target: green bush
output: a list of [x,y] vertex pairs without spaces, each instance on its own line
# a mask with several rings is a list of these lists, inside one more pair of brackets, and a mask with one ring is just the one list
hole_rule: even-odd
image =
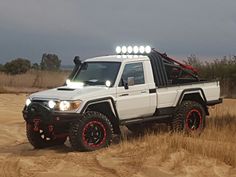
[[29,60],[20,58],[17,58],[17,59],[10,61],[12,62],[7,62],[4,66],[4,71],[5,73],[13,75],[26,73],[31,67],[31,62]]

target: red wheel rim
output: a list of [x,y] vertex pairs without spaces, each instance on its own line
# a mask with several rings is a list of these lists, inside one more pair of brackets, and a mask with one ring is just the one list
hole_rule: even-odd
[[105,142],[107,134],[106,131],[105,127],[101,122],[97,121],[90,121],[92,122],[88,122],[84,127],[82,133],[83,143],[88,146],[91,147],[97,147],[101,146]]
[[188,112],[186,120],[186,126],[189,130],[193,131],[197,130],[201,127],[202,121],[202,116],[200,111],[196,109],[192,109],[192,110]]

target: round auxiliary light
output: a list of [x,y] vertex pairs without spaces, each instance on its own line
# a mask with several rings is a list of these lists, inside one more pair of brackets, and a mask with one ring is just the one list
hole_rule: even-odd
[[56,102],[52,100],[51,99],[48,103],[49,108],[53,109],[56,105]]
[[128,46],[127,50],[130,55],[133,51],[133,50],[132,46]]
[[27,99],[26,102],[26,106],[29,106],[31,104],[31,100],[29,99]]
[[116,49],[116,53],[119,54],[120,54],[122,50],[120,46],[117,46]]
[[105,83],[106,87],[110,87],[111,85],[111,81],[109,80],[108,79]]
[[133,51],[136,55],[139,51],[139,50],[138,46],[134,46],[133,49]]
[[151,47],[150,46],[146,46],[145,49],[145,51],[147,54],[151,52]]
[[140,46],[139,49],[139,51],[142,55],[145,51],[145,47],[144,46]]
[[127,53],[127,47],[126,46],[122,46],[121,50],[122,52],[123,53]]

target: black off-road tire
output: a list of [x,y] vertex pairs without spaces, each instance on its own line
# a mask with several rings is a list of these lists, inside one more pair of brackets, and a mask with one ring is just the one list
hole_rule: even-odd
[[34,131],[33,129],[33,125],[29,123],[26,123],[26,132],[28,140],[33,147],[37,149],[40,149],[49,147],[59,145],[63,145],[65,142],[67,138],[67,137],[56,138],[52,138],[49,140],[42,138],[41,134],[40,136],[40,131]]
[[173,117],[171,124],[172,131],[177,132],[183,132],[188,134],[192,134],[199,135],[201,134],[205,127],[205,123],[206,115],[204,107],[199,103],[194,101],[183,101],[179,107],[177,109]]
[[[108,146],[111,144],[113,135],[113,128],[111,123],[108,118],[104,115],[98,112],[90,111],[91,112],[86,112],[80,120],[78,120],[71,125],[69,133],[69,138],[71,145],[74,150],[81,151],[92,151],[100,149]],[[93,142],[90,141],[95,141]]]

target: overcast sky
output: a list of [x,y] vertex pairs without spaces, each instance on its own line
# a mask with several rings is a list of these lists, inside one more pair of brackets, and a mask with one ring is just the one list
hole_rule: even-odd
[[121,44],[149,44],[161,51],[166,52],[173,56],[181,56],[185,57],[191,54],[195,54],[199,56],[210,57],[229,55],[236,55],[236,0],[116,0],[14,0],[0,0],[0,64],[18,57],[30,58],[32,62],[39,62],[43,53],[57,53],[64,64],[72,64],[72,60],[75,55],[79,55],[84,58],[105,54],[113,53],[115,46]]

